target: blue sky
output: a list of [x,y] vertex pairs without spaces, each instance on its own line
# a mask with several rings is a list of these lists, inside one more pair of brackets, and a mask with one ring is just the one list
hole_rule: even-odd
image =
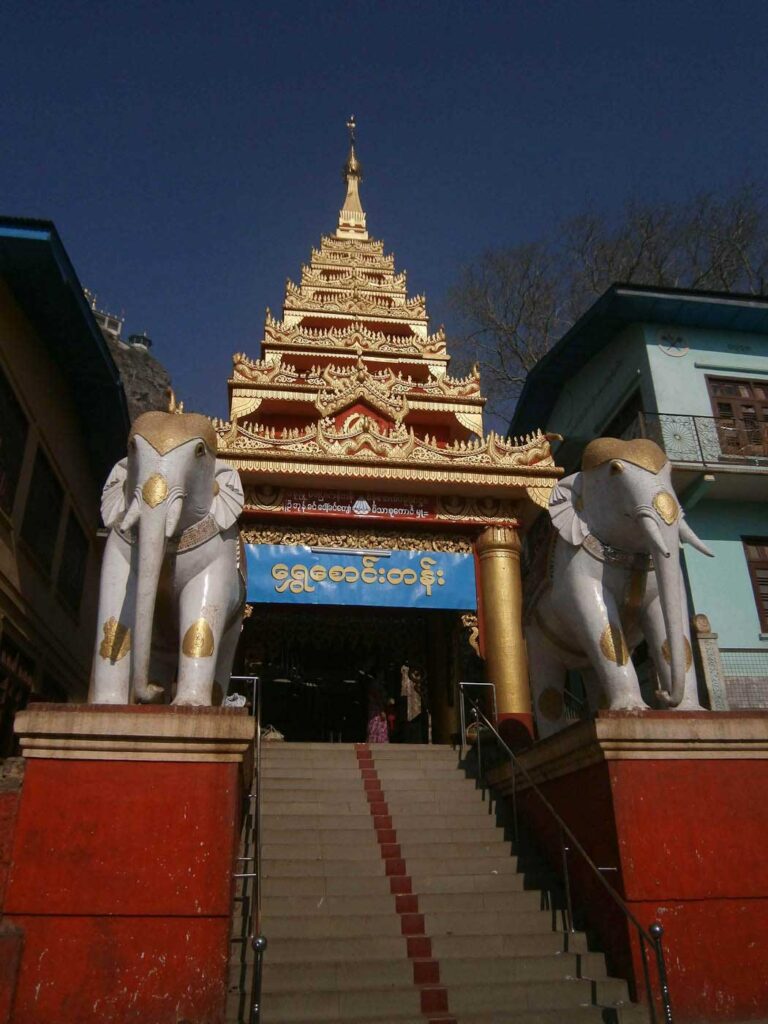
[[3,59],[0,63],[0,213],[54,219],[83,283],[112,311],[125,311],[127,333],[147,330],[188,408],[223,416],[226,411],[226,379],[236,350],[257,356],[265,307],[280,311],[285,277],[295,278],[321,233],[333,231],[344,192],[340,174],[347,147],[345,120],[353,112],[359,121],[358,152],[366,173],[361,191],[371,233],[383,240],[409,274],[410,292],[426,292],[433,325],[454,326],[445,293],[464,263],[489,246],[517,244],[545,235],[560,219],[589,208],[611,212],[629,196],[674,198],[764,175],[768,146],[765,118],[768,5],[750,0],[679,2],[473,2],[241,2],[27,2],[0,13]]

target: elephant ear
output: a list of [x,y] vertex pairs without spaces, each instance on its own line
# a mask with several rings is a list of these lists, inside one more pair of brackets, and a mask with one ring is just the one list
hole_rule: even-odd
[[214,494],[211,510],[214,519],[221,530],[227,529],[236,522],[242,510],[244,503],[244,495],[239,475],[232,467],[223,461],[216,459]]
[[560,536],[567,542],[575,546],[580,546],[589,533],[589,529],[583,514],[582,497],[582,473],[577,473],[559,481],[555,487],[550,498],[549,509],[551,519]]
[[102,490],[101,513],[105,526],[110,529],[116,526],[122,518],[126,510],[126,503],[125,486],[127,475],[127,458],[115,464]]

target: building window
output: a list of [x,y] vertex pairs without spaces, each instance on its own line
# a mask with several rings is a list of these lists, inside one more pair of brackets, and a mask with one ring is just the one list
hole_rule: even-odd
[[28,422],[17,401],[14,393],[5,375],[0,370],[0,507],[7,515],[11,514],[22,463],[28,431]]
[[26,505],[21,532],[22,537],[44,570],[50,575],[63,502],[63,491],[45,455],[38,449],[35,460],[31,483]]
[[755,597],[761,630],[768,632],[768,537],[751,537],[742,538]]
[[723,455],[768,457],[768,382],[710,377],[707,382],[713,413],[717,420],[717,431]]
[[68,519],[58,579],[58,590],[64,600],[75,613],[79,610],[85,578],[88,553],[88,539],[80,526],[74,513],[70,511]]

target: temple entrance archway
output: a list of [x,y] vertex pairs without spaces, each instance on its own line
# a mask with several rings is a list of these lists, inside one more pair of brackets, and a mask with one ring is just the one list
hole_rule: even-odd
[[[420,666],[426,675],[431,713],[431,740],[437,743],[450,743],[457,730],[456,688],[458,680],[473,671],[479,671],[460,612],[376,607],[288,606],[257,604],[245,624],[238,654],[239,671],[257,674],[262,679],[263,725],[273,725],[290,741],[362,742],[366,739],[369,688],[373,685],[384,688],[392,715],[399,709],[401,665]],[[401,738],[398,727],[392,740]]]

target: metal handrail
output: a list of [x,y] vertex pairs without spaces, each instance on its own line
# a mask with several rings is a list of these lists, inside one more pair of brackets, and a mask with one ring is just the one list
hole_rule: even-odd
[[[518,771],[558,825],[559,833],[568,932],[574,933],[572,901],[568,855],[572,848],[579,853],[588,867],[624,915],[627,922],[635,928],[639,940],[645,985],[652,1022],[658,1024],[647,957],[646,944],[653,950],[656,961],[664,1024],[673,1024],[673,1019],[666,966],[662,942],[664,931],[660,922],[654,921],[647,930],[641,925],[624,900],[602,875],[603,870],[597,866],[569,827],[533,780],[530,774],[481,710],[477,702],[468,697],[476,723],[485,726],[508,757],[512,766],[512,795],[513,833],[516,844],[519,837],[516,790],[516,781]],[[478,727],[477,745],[478,753],[478,774],[482,785],[482,762],[481,749],[482,738]]]
[[244,888],[251,880],[253,885],[252,898],[248,906],[248,918],[245,929],[249,943],[254,953],[254,968],[248,1000],[248,1024],[259,1024],[261,1015],[261,999],[263,958],[268,942],[262,933],[261,834],[261,725],[262,697],[261,678],[254,676],[232,676],[231,682],[251,683],[253,711],[255,728],[253,745],[252,772],[251,784],[248,799],[250,803],[251,835],[246,837],[245,850],[253,849],[253,857],[243,859],[253,862],[253,871],[237,872],[234,877],[244,879]]

